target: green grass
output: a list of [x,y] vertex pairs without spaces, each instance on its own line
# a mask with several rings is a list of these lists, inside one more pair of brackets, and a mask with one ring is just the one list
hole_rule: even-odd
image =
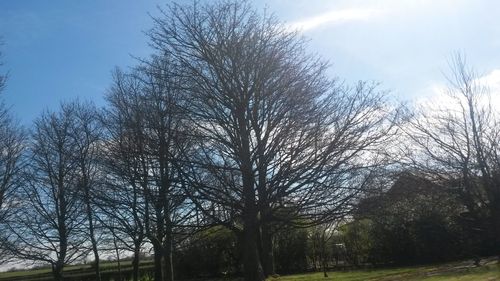
[[360,270],[328,272],[328,277],[324,278],[323,273],[315,273],[284,276],[276,278],[269,278],[268,281],[328,281],[332,280],[339,281],[394,281],[398,280],[411,281],[423,280],[430,281],[454,280],[467,281],[478,281],[487,280],[489,281],[500,280],[500,266],[494,261],[489,261],[481,267],[474,267],[471,262],[458,262],[441,265],[429,266],[411,267],[388,269]]

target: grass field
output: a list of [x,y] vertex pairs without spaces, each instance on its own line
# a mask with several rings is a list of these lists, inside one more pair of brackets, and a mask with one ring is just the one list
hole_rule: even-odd
[[469,281],[479,281],[486,280],[491,281],[496,280],[500,281],[500,267],[494,259],[489,259],[483,262],[483,266],[479,267],[475,267],[471,261],[457,262],[440,265],[386,269],[362,270],[357,270],[342,272],[329,272],[327,278],[323,277],[323,273],[317,273],[294,275],[268,279],[268,281],[332,281],[363,281],[367,280],[374,281],[394,281],[398,280],[407,281],[425,280],[432,281],[452,280]]
[[[483,260],[481,267],[475,267],[471,261],[456,262],[439,265],[407,267],[386,269],[358,270],[328,272],[328,277],[323,277],[323,273],[312,273],[284,276],[273,278],[269,278],[268,281],[366,281],[395,281],[399,280],[406,281],[426,280],[433,281],[452,280],[469,281],[496,280],[500,281],[500,265],[496,264],[496,259],[492,258]],[[0,281],[15,280],[50,280],[50,271],[46,269],[0,273]],[[71,276],[70,280],[90,280],[88,274],[89,270],[88,266],[69,266],[66,271]],[[116,264],[112,263],[105,263],[103,266],[103,271],[114,271]],[[152,266],[149,261],[143,264],[144,268]],[[237,279],[223,279],[220,281],[240,281]],[[122,265],[129,268],[128,261]]]

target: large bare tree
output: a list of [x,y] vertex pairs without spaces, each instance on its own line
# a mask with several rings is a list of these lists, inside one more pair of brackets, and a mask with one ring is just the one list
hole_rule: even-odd
[[335,219],[346,213],[348,205],[365,186],[369,165],[376,165],[379,159],[376,150],[390,134],[391,127],[384,98],[373,85],[361,82],[353,89],[341,86],[326,77],[327,64],[317,58],[306,53],[304,40],[296,33],[289,31],[272,17],[259,15],[244,1],[219,1],[214,4],[173,5],[159,17],[155,19],[156,25],[150,32],[151,39],[158,52],[173,58],[179,67],[177,73],[187,97],[187,103],[193,128],[191,132],[196,144],[195,148],[185,153],[186,161],[192,164],[184,172],[186,188],[197,205],[216,222],[226,225],[237,233],[242,243],[245,280],[262,280],[273,271],[270,223],[284,220],[310,223]]

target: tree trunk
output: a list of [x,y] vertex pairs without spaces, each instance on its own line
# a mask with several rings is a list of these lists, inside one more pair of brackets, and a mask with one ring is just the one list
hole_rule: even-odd
[[134,245],[134,254],[132,263],[133,271],[132,273],[133,277],[133,281],[138,281],[139,279],[139,270],[140,252],[140,243]]
[[57,261],[55,265],[54,263],[52,266],[52,270],[54,278],[55,281],[63,281],[63,264],[59,261]]
[[321,264],[323,271],[324,276],[325,278],[328,277],[327,270],[327,263],[326,246],[326,242],[327,242],[324,234],[322,235],[321,236]]
[[155,242],[153,246],[154,252],[154,281],[163,281],[162,266],[162,249],[161,245],[157,242]]
[[244,281],[261,281],[265,280],[264,273],[260,261],[260,259],[257,247],[256,222],[256,216],[251,217],[251,214],[246,214],[244,217],[244,242],[243,249]]
[[[116,238],[113,238],[117,260],[118,276],[118,281],[122,281],[123,280],[122,276],[121,265],[120,256],[118,246],[117,248]],[[136,281],[138,280],[133,280]]]
[[241,163],[240,168],[242,176],[242,187],[243,209],[242,213],[243,221],[243,249],[244,281],[264,281],[265,279],[260,259],[257,242],[259,238],[258,235],[259,226],[258,219],[258,211],[256,203],[256,198],[255,181],[253,171],[251,158],[249,136],[250,134],[247,128],[247,123],[245,117],[246,108],[245,103],[248,101],[242,101],[241,107],[236,107],[239,135],[241,139],[241,146],[238,152]]
[[90,205],[91,204],[87,203],[87,214],[89,222],[89,232],[92,248],[92,249],[94,256],[94,264],[95,274],[96,281],[101,281],[100,268],[100,263],[98,250],[97,246],[97,242],[95,238],[93,221],[92,218],[92,214],[90,209]]
[[328,277],[327,270],[327,261],[326,256],[324,248],[322,251],[321,258],[322,261],[321,261],[323,272],[324,277]]
[[[251,168],[250,164],[242,165],[243,187],[244,208],[243,213],[243,249],[244,281],[263,281],[265,278],[260,259],[258,248],[258,240],[259,238],[258,233],[259,227],[258,222],[256,201]],[[241,158],[244,159],[243,163],[252,163],[248,160],[250,159],[249,154],[243,153],[245,155]],[[245,148],[243,151],[247,151]]]
[[[166,239],[165,239],[163,247],[164,248],[164,252],[163,256],[164,260],[164,275],[165,281],[173,281],[174,279],[173,260],[173,256],[172,237],[172,230],[170,225],[170,222],[168,222],[166,231],[167,231]],[[168,217],[167,220],[169,220]]]
[[312,246],[311,253],[311,259],[314,273],[315,272],[317,271],[317,252],[315,240],[316,240],[314,236],[313,237],[311,242]]
[[[54,270],[54,276],[56,281],[63,281],[63,268],[64,268],[67,251],[68,245],[66,226],[65,226],[63,217],[62,215],[59,219],[59,231],[60,235],[59,248],[59,254]],[[62,203],[64,207],[65,206],[65,202],[64,199]]]

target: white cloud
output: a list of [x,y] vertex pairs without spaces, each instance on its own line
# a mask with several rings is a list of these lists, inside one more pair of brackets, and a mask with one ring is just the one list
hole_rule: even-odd
[[306,31],[318,28],[325,25],[339,24],[351,21],[364,21],[372,19],[379,17],[385,13],[379,9],[343,9],[341,10],[334,10],[315,16],[307,18],[293,22],[288,25],[291,29],[297,29],[301,31]]
[[[449,95],[450,88],[445,83],[434,82],[427,88],[428,94],[420,98],[415,101],[417,105],[422,106],[429,109],[429,111],[436,111],[442,109],[455,110],[459,110],[459,101],[464,102],[463,98],[459,97],[460,96],[454,98]],[[480,77],[476,80],[478,86],[486,88],[487,95],[478,101],[485,106],[488,102],[491,104],[493,111],[500,113],[500,69],[495,69],[487,74]]]
[[491,102],[491,104],[493,108],[493,110],[500,111],[500,69],[494,69],[494,70],[478,79],[479,84],[486,86],[489,91]]
[[494,69],[494,70],[490,72],[490,73],[479,78],[478,81],[481,84],[488,87],[492,93],[493,94],[497,93],[497,95],[500,91],[500,69]]

